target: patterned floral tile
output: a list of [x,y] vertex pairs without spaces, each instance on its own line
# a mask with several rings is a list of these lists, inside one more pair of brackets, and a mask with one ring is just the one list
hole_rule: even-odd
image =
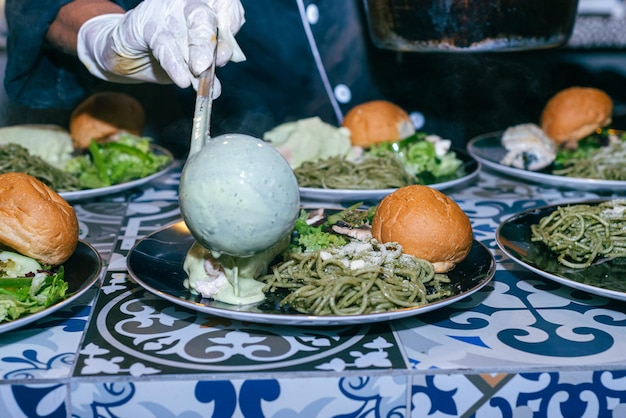
[[412,381],[411,396],[411,417],[473,417],[480,418],[495,417],[543,417],[558,418],[581,417],[617,417],[626,416],[626,371],[571,371],[567,372],[524,373],[516,374],[449,374],[414,376]]
[[106,262],[116,243],[119,232],[127,210],[127,204],[124,202],[119,203],[105,202],[89,202],[85,203],[73,205],[79,220],[79,238],[90,243],[100,254],[104,261]]
[[625,364],[626,358],[626,317],[624,304],[601,297],[595,296],[544,280],[526,271],[503,271],[498,271],[498,277],[475,296],[433,313],[403,320],[403,326],[398,328],[397,334],[413,368],[419,370],[439,369],[443,370],[468,369],[501,370],[521,370],[534,367],[575,367],[592,364],[599,365]]
[[406,369],[405,363],[388,323],[357,326],[329,327],[305,327],[277,326],[235,321],[216,317],[179,307],[144,290],[129,280],[124,273],[108,273],[96,309],[77,360],[75,374],[79,376],[124,375],[136,376],[170,374],[190,374],[200,372],[224,373],[276,371],[340,371],[373,369],[378,370]]
[[17,381],[25,379],[31,380],[57,378],[61,378],[70,376],[74,361],[76,352],[88,323],[91,306],[97,291],[95,288],[85,293],[72,304],[51,314],[36,322],[32,323],[13,331],[0,335],[0,373],[3,381]]
[[71,391],[73,417],[90,418],[96,410],[102,416],[215,417],[272,417],[276,418],[341,416],[350,417],[384,417],[405,416],[407,397],[407,377],[376,376],[330,377],[245,379],[218,380],[210,377],[204,380],[201,375],[197,380],[177,380],[173,382],[153,381],[130,382],[124,381],[104,383],[73,383]]
[[67,406],[66,402],[68,390],[66,384],[56,381],[50,380],[50,383],[34,383],[9,385],[5,384],[0,384],[0,416],[8,418],[35,418],[39,417],[62,418],[70,416],[67,411]]

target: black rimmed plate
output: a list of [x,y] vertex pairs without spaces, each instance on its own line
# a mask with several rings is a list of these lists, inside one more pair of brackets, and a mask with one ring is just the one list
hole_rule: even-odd
[[0,333],[6,332],[28,324],[45,317],[58,310],[70,304],[82,295],[96,282],[100,275],[102,268],[102,261],[100,256],[96,250],[89,244],[80,240],[73,254],[63,265],[65,270],[64,277],[68,284],[68,289],[66,298],[43,310],[17,319],[12,321],[0,324]]
[[421,314],[445,307],[476,292],[486,285],[495,273],[496,268],[495,261],[490,251],[478,241],[474,241],[469,256],[448,274],[455,286],[455,294],[447,298],[418,307],[371,314],[338,316],[317,316],[289,313],[269,307],[264,309],[265,304],[238,306],[201,298],[190,293],[183,285],[183,280],[188,278],[182,267],[187,252],[195,241],[185,224],[181,221],[154,232],[142,239],[132,248],[127,257],[127,266],[131,275],[139,285],[148,291],[173,303],[196,311],[237,320],[261,323],[300,326],[330,326],[346,324],[362,324],[396,319]]
[[523,180],[545,185],[582,191],[601,192],[599,191],[617,192],[626,191],[626,181],[610,180],[603,180],[579,178],[555,175],[551,174],[548,168],[541,171],[533,171],[516,168],[504,165],[500,163],[508,151],[502,146],[501,141],[503,131],[486,134],[476,137],[469,141],[467,145],[468,152],[484,166],[503,174]]
[[584,269],[571,269],[559,263],[556,255],[543,244],[531,241],[531,225],[538,223],[540,219],[552,213],[560,207],[582,204],[596,205],[607,200],[593,200],[577,202],[565,203],[555,205],[550,205],[524,211],[512,216],[501,223],[496,232],[496,240],[498,245],[505,254],[520,265],[537,274],[563,285],[597,295],[626,302],[626,258],[617,258],[610,260],[601,260]]
[[[309,201],[332,202],[347,202],[370,201],[376,201],[380,200],[397,189],[393,188],[385,189],[365,189],[361,190],[355,189],[330,189],[318,188],[300,187],[300,195],[303,200]],[[457,178],[439,183],[428,184],[428,186],[441,191],[463,185],[473,180],[480,173],[480,163],[473,158],[465,151],[453,149],[457,156],[463,163],[459,170],[460,174]]]

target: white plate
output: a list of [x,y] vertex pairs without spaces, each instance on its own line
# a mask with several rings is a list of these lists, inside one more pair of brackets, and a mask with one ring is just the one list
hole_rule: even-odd
[[512,167],[501,164],[500,162],[507,152],[501,144],[502,131],[485,134],[477,137],[469,141],[467,147],[470,154],[484,166],[492,169],[498,172],[520,179],[546,185],[562,188],[574,189],[580,191],[608,191],[613,192],[626,191],[626,181],[585,179],[554,175],[545,170],[536,172]]
[[15,329],[45,317],[71,303],[87,291],[96,281],[100,275],[102,268],[102,261],[97,251],[90,245],[83,241],[79,241],[76,249],[72,256],[64,263],[64,278],[68,283],[68,289],[66,298],[43,310],[17,319],[9,322],[0,323],[0,334]]
[[[626,258],[596,263],[586,269],[571,269],[559,264],[555,256],[545,245],[531,241],[531,225],[538,223],[541,218],[550,214],[560,206],[567,206],[564,204],[541,207],[524,211],[509,218],[500,224],[496,232],[496,242],[505,254],[520,265],[537,274],[563,285],[597,295],[626,302],[626,281],[623,280],[626,275]],[[571,203],[566,205],[585,204],[597,204],[605,200],[594,200]]]
[[150,149],[158,155],[167,155],[170,159],[170,163],[157,172],[144,178],[133,180],[126,182],[105,187],[91,189],[87,189],[75,191],[63,192],[58,193],[67,201],[70,202],[113,194],[128,190],[145,184],[165,173],[174,165],[175,161],[172,154],[166,149],[157,145],[151,144]]
[[127,257],[127,266],[130,274],[138,284],[148,291],[171,302],[189,309],[226,318],[259,323],[302,326],[331,326],[335,325],[371,323],[401,318],[421,314],[445,307],[474,293],[486,285],[495,273],[496,265],[491,252],[476,240],[467,258],[447,274],[456,286],[457,295],[419,307],[386,312],[360,315],[332,316],[315,316],[278,310],[270,301],[254,305],[237,306],[205,299],[190,293],[183,285],[183,281],[187,276],[183,269],[183,263],[188,250],[195,241],[182,221],[153,232],[144,238],[133,247]]
[[[300,187],[300,195],[302,200],[311,201],[336,202],[377,201],[396,190],[395,188],[385,189],[356,190],[354,189],[331,189]],[[458,158],[463,161],[462,167],[465,173],[464,175],[452,180],[427,185],[438,190],[443,190],[459,186],[474,179],[478,174],[480,170],[480,164],[464,151],[455,149]]]

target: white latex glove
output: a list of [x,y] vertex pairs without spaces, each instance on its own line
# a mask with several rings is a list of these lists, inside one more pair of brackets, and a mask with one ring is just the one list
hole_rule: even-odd
[[[106,14],[90,19],[81,26],[78,36],[78,57],[92,74],[107,81],[125,83],[151,82],[161,84],[174,83],[182,88],[192,86],[197,89],[199,75],[211,66],[216,38],[216,28],[220,28],[216,66],[223,66],[229,61],[244,61],[245,57],[234,37],[245,21],[243,8],[239,0],[144,0],[140,5],[124,14]],[[216,78],[213,92],[214,97],[219,96],[222,87]]]

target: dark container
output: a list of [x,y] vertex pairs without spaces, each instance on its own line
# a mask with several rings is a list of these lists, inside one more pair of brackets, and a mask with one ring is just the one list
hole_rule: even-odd
[[541,49],[557,47],[565,44],[571,35],[577,12],[578,0],[364,0],[367,14],[370,32],[374,43],[381,48],[402,51],[427,52],[478,52]]

